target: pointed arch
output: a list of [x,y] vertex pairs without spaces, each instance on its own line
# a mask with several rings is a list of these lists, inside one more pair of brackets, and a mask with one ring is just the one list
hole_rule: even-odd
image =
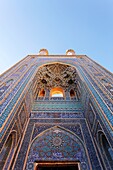
[[39,92],[38,98],[39,97],[45,97],[45,90],[43,89],[42,88]]
[[74,89],[70,89],[70,97],[73,98],[76,96]]
[[104,163],[106,166],[106,168],[111,168],[112,170],[113,166],[113,149],[110,145],[108,140],[106,136],[103,132],[104,131],[98,131],[98,140],[101,153],[102,157],[103,157]]
[[10,166],[12,162],[12,160],[14,156],[15,148],[17,140],[17,132],[14,130],[13,130],[8,137],[6,141],[3,149],[1,153],[2,156],[1,157],[0,168],[3,169],[1,168],[5,169],[8,169]]
[[34,162],[41,160],[42,161],[46,160],[51,160],[62,161],[67,160],[83,162],[88,166],[86,153],[84,144],[82,140],[75,134],[69,130],[64,128],[60,126],[54,126],[44,131],[35,137],[35,138],[31,143],[31,144],[28,158],[27,165],[28,170],[30,166],[34,166]]
[[64,97],[64,92],[63,88],[59,87],[55,87],[51,89],[50,93],[50,97]]

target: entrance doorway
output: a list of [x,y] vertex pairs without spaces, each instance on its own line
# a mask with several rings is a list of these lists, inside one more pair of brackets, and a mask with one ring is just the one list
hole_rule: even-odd
[[34,170],[80,170],[80,166],[79,162],[37,162],[39,163],[35,163],[35,165]]
[[39,167],[38,170],[78,170],[78,166],[77,165],[75,166],[65,166],[61,167],[63,166],[59,167]]

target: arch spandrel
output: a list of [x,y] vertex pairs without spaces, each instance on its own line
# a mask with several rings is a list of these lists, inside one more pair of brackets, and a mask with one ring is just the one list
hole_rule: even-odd
[[37,59],[36,63],[32,65],[35,65],[36,69],[37,67],[37,72],[39,68],[45,66],[46,65],[60,63],[58,64],[67,65],[73,67],[76,69],[80,66],[80,64],[78,60],[76,58],[73,62],[73,59],[68,59],[70,58],[64,59],[66,58],[59,58],[61,59],[57,58],[59,59],[53,58],[46,58],[44,59],[41,58]]
[[28,170],[30,166],[33,166],[34,162],[39,161],[52,161],[50,160],[63,161],[67,160],[70,161],[78,161],[81,163],[81,167],[83,163],[84,164],[86,168],[85,170],[88,168],[88,163],[84,145],[83,143],[78,136],[73,134],[73,132],[71,133],[70,131],[58,126],[55,126],[51,128],[46,130],[37,136],[35,138],[32,142],[30,148],[27,164],[27,168]]

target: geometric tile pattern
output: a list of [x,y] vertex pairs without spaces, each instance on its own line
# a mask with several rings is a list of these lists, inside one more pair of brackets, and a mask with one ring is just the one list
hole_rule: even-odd
[[[107,117],[109,121],[110,122],[112,127],[113,127],[113,114],[112,113],[108,108],[105,103],[106,102],[103,102],[102,98],[100,96],[94,88],[91,83],[85,75],[82,70],[81,68],[80,71],[83,76],[91,91],[95,97],[99,104],[104,113]],[[108,128],[112,136],[113,136],[113,131],[110,127],[105,118],[103,114],[101,112],[101,115],[106,124],[106,125]]]
[[49,160],[68,160],[66,159],[70,160],[81,161],[81,167],[83,162],[84,164],[85,165],[81,168],[84,170],[84,169],[88,169],[87,160],[87,158],[83,144],[78,137],[71,134],[57,127],[54,127],[46,131],[38,136],[34,139],[31,145],[29,154],[28,159],[27,168],[25,169],[31,170],[33,166],[34,161],[44,160],[48,161]]
[[82,106],[82,103],[81,102],[67,101],[41,101],[43,102],[38,101],[34,103],[32,109],[32,111],[36,111],[37,110],[38,111],[47,110],[45,111],[52,110],[50,111],[55,110],[59,110],[60,108],[60,112],[62,110],[72,110],[70,111],[75,110],[81,110]]

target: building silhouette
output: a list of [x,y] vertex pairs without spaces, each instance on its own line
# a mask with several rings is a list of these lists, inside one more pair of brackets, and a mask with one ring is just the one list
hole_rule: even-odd
[[0,80],[0,111],[1,115],[0,122],[1,130],[0,137],[1,141],[0,146],[1,151],[0,154],[0,170],[59,170],[113,170],[113,74],[108,71],[104,68],[85,55],[76,55],[73,49],[67,50],[66,55],[49,55],[47,49],[41,49],[38,55],[29,55],[23,59],[1,75]]

